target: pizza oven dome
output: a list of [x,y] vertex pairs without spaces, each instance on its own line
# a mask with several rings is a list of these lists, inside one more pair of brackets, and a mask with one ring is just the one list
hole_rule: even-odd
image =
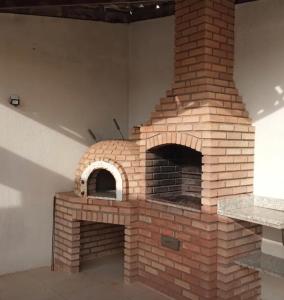
[[100,199],[118,200],[119,201],[131,197],[135,198],[138,193],[137,180],[134,184],[133,175],[139,166],[139,151],[138,146],[135,141],[125,140],[109,140],[99,142],[90,147],[80,160],[76,173],[75,184],[75,193],[79,196],[88,197],[92,197]]

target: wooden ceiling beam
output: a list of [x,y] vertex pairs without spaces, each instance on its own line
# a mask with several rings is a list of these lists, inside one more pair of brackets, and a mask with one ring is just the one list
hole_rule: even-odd
[[[102,3],[107,4],[119,2],[123,2],[123,0],[1,0],[0,3],[0,9],[9,9],[30,8],[41,7],[62,6],[68,6],[89,5]],[[236,4],[247,2],[256,1],[258,0],[235,0]],[[140,0],[138,0],[124,0],[127,2],[136,2]]]
[[[174,0],[156,0],[161,2],[160,9],[155,9],[155,0],[153,0],[152,4],[145,5],[141,10],[137,4],[137,3],[150,0],[0,0],[0,13],[8,13],[30,15],[45,16],[61,18],[67,18],[85,20],[99,21],[119,23],[127,23],[156,18],[167,16],[174,15]],[[256,1],[258,0],[235,0],[236,5],[246,2]],[[130,2],[134,3],[130,7],[127,3],[117,6],[108,4],[117,4],[124,2]],[[97,5],[99,4],[106,4],[104,5]]]
[[247,2],[252,2],[257,1],[259,0],[236,0],[235,3],[238,4],[246,3]]
[[142,10],[136,7],[132,7],[132,16],[127,9],[119,11],[112,8],[105,8],[101,6],[96,7],[74,6],[55,6],[42,8],[40,7],[24,8],[0,10],[0,13],[4,13],[11,12],[17,14],[30,15],[45,16],[61,18],[67,18],[84,20],[101,21],[116,23],[127,23],[156,18],[173,15],[174,13],[174,4],[170,4],[172,5],[161,6],[159,10],[155,9],[152,7],[144,7]]
[[[107,4],[119,2],[123,2],[124,0],[71,0],[1,0],[0,3],[0,9],[13,9],[34,8],[41,8],[55,6],[70,6],[87,5],[102,4],[100,3]],[[137,0],[126,0],[128,2],[137,2]]]

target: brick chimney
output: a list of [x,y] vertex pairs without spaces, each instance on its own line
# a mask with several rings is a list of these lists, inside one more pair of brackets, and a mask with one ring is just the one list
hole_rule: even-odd
[[159,144],[157,134],[163,135],[164,139],[163,143],[179,143],[201,152],[203,156],[202,163],[202,205],[215,206],[219,197],[252,193],[253,187],[254,128],[251,124],[248,114],[235,86],[233,78],[234,50],[234,0],[176,0],[175,37],[175,81],[165,98],[161,99],[150,119],[140,130],[140,138],[145,140],[146,150]]
[[[228,0],[222,1],[214,0],[200,0],[176,0],[175,37],[175,84],[175,95],[187,93],[207,92],[218,93],[229,95],[235,95],[237,91],[233,91],[228,88],[234,88],[233,79],[234,34],[234,0]],[[192,86],[199,86],[199,90],[192,89],[185,91],[179,90],[179,88],[188,88]],[[231,97],[227,97],[219,100],[236,100]],[[210,95],[204,98],[210,98],[214,95]]]

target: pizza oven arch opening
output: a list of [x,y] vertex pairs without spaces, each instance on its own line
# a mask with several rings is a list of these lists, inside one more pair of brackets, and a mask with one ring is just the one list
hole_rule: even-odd
[[116,185],[114,176],[108,171],[104,169],[95,169],[90,175],[88,179],[87,186],[87,194],[88,196],[99,197],[116,198]]
[[122,177],[117,167],[113,164],[108,162],[102,161],[95,161],[90,165],[86,168],[81,177],[81,195],[83,196],[92,197],[100,199],[115,200],[122,201],[122,196],[123,184]]
[[177,144],[165,144],[154,147],[148,150],[146,154],[146,178],[147,196],[156,201],[166,202],[181,206],[187,206],[192,208],[201,209],[201,198],[202,156],[201,152],[185,146]]

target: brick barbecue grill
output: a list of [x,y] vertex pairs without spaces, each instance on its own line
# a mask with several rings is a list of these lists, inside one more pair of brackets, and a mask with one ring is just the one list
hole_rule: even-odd
[[253,190],[254,129],[233,81],[234,33],[234,0],[177,0],[175,18],[175,79],[171,88],[156,107],[148,122],[134,129],[129,140],[102,141],[92,146],[83,156],[76,172],[74,192],[56,194],[55,210],[54,267],[57,271],[79,272],[81,262],[124,251],[124,274],[126,282],[140,281],[176,299],[260,299],[260,277],[257,271],[247,269],[234,264],[234,259],[260,249],[261,229],[258,225],[218,216],[216,206],[220,198],[250,194]]

